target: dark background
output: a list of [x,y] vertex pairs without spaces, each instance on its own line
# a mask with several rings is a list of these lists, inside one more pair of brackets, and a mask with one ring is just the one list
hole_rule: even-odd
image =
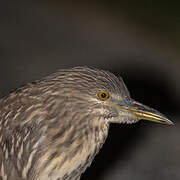
[[180,97],[179,93],[180,87],[180,20],[179,1],[146,0],[108,1],[66,1],[54,0],[44,1],[40,0],[34,1],[27,0],[22,2],[18,0],[14,1],[7,0],[0,3],[0,95],[3,96],[14,89],[21,86],[26,83],[40,78],[57,70],[63,68],[84,65],[109,70],[117,74],[122,76],[133,98],[158,110],[170,117],[174,121],[175,126],[170,126],[141,121],[133,125],[124,125],[114,124],[111,126],[108,138],[105,144],[90,168],[83,175],[82,180],[116,180],[120,179],[125,180],[157,180],[161,179],[168,180],[180,180],[180,124],[179,120],[180,116],[179,108],[180,104]]

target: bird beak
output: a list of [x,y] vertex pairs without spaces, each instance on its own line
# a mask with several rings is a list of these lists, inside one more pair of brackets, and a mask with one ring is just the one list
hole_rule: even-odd
[[171,121],[169,119],[159,112],[149,107],[135,101],[133,101],[127,104],[120,104],[116,105],[116,108],[123,110],[128,111],[128,114],[130,114],[134,116],[138,119],[140,119],[156,122],[164,124],[172,125],[175,124]]

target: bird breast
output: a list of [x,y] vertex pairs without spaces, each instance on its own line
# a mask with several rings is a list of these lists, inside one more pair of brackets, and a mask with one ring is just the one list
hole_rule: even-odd
[[[108,132],[108,126],[106,125],[103,122],[104,126],[103,124],[101,127],[94,127],[94,131],[90,132],[88,136],[89,137],[83,138],[83,141],[73,141],[69,146],[69,147],[64,148],[64,150],[60,155],[55,157],[46,167],[41,170],[39,175],[38,176],[38,180],[45,180],[43,179],[50,180],[76,180],[75,176],[76,177],[80,177],[80,176],[91,163],[94,157],[99,151],[105,140]],[[38,169],[42,169],[45,159],[47,160],[52,154],[54,152],[52,146],[52,150],[47,151],[39,160]]]

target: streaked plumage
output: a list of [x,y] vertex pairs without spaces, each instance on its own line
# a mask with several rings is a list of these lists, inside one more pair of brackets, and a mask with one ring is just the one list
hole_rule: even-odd
[[[121,78],[118,78],[109,72],[100,70],[83,67],[76,67],[78,68],[65,69],[44,78],[29,84],[11,93],[0,100],[0,175],[2,180],[19,180],[23,179],[28,180],[79,180],[80,176],[91,163],[94,157],[98,152],[106,139],[110,122],[127,123],[133,123],[142,118],[150,120],[154,120],[170,124],[171,122],[162,115],[156,111],[132,100],[129,95],[128,91]],[[110,96],[107,101],[101,101],[97,95],[98,92],[103,90],[108,92]],[[132,111],[128,106],[130,103],[132,107]]]

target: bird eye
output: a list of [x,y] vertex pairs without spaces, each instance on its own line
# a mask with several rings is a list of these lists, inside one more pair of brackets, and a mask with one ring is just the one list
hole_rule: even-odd
[[105,91],[101,91],[98,93],[98,98],[99,96],[100,100],[104,101],[108,99],[109,97],[109,93]]

